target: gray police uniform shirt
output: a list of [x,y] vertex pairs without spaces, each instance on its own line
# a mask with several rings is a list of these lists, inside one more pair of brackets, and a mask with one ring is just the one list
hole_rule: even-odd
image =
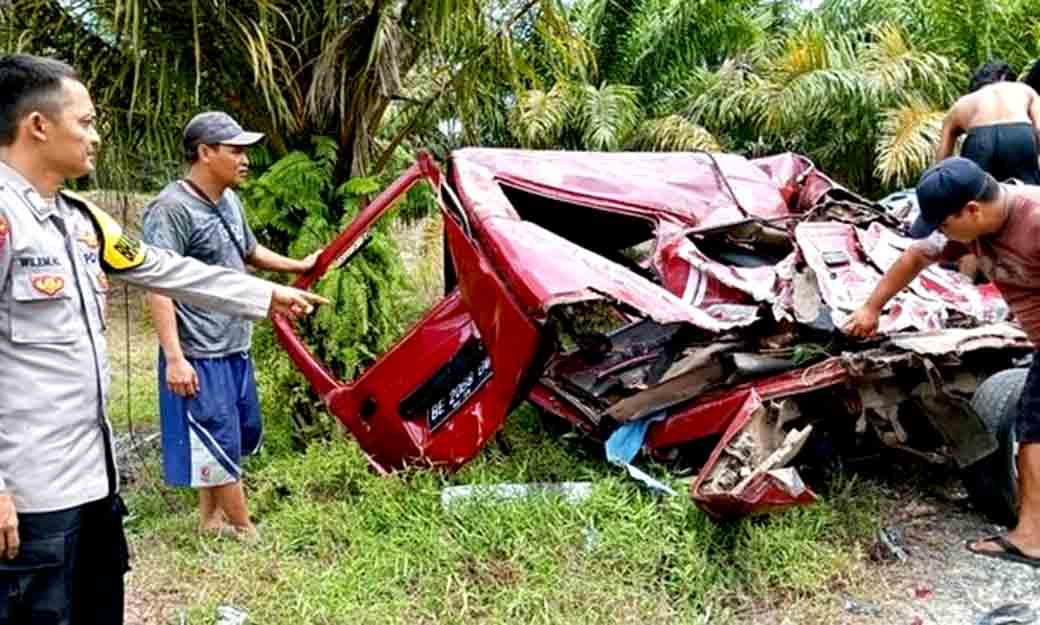
[[[144,242],[206,263],[244,272],[247,267],[242,255],[251,256],[257,245],[256,238],[245,220],[241,202],[233,191],[226,189],[218,204],[212,206],[189,191],[184,183],[176,181],[166,186],[145,209],[142,219],[142,237]],[[175,301],[178,334],[182,350],[188,358],[214,358],[250,351],[252,326],[247,320],[201,308],[186,302]]]
[[119,487],[105,403],[110,379],[104,332],[108,286],[107,273],[130,284],[225,313],[260,319],[268,312],[274,285],[226,268],[210,266],[169,252],[117,238],[123,250],[138,251],[129,267],[116,272],[106,260],[104,238],[87,211],[64,197],[45,202],[19,172],[0,162],[0,491],[12,493],[18,512],[44,512],[67,509],[106,497]]

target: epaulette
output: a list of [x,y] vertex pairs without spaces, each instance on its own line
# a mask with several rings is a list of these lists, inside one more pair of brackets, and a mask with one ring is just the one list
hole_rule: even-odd
[[127,236],[118,222],[90,201],[70,191],[60,190],[62,197],[74,206],[86,212],[93,222],[101,240],[102,260],[108,268],[114,271],[121,271],[135,268],[141,265],[145,259],[145,250],[140,242]]

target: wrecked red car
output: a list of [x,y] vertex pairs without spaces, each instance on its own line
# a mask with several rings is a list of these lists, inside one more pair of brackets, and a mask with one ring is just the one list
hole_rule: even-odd
[[355,436],[375,467],[384,470],[418,464],[457,468],[476,456],[520,401],[528,400],[607,445],[608,457],[637,475],[631,458],[637,450],[661,462],[687,462],[701,467],[690,493],[699,506],[716,517],[734,517],[812,501],[815,496],[795,468],[807,443],[828,430],[868,436],[932,463],[945,463],[964,471],[973,497],[995,517],[1014,513],[1013,472],[1004,477],[1011,494],[978,480],[979,468],[997,461],[1011,442],[1000,421],[1021,374],[1002,375],[982,417],[971,404],[984,380],[1015,365],[1031,348],[995,289],[949,267],[931,267],[885,309],[877,339],[851,340],[838,329],[910,241],[900,233],[908,217],[906,205],[873,203],[842,188],[800,155],[786,154],[752,160],[727,153],[579,153],[466,148],[452,154],[444,174],[427,154],[370,204],[324,252],[315,271],[297,281],[304,289],[359,250],[371,225],[414,185],[430,184],[444,215],[446,294],[399,342],[353,381],[342,381],[313,357],[286,319],[276,319],[276,335],[332,414]]

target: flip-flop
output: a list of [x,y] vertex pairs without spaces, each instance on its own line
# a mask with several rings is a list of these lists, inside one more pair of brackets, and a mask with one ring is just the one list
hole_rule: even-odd
[[[1006,538],[1006,536],[998,535],[966,542],[965,546],[967,550],[976,555],[991,557],[1007,561],[1029,565],[1035,568],[1040,568],[1040,558],[1036,558],[1028,556]],[[991,542],[997,544],[1002,550],[996,551],[973,548],[973,543],[981,543],[983,542]]]

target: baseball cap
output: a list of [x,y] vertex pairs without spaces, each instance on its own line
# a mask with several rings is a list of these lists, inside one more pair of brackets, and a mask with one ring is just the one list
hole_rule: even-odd
[[238,146],[245,146],[252,145],[265,138],[262,133],[244,131],[242,127],[227,113],[219,111],[212,111],[198,114],[191,119],[185,127],[183,135],[184,147],[190,149],[199,145],[211,145],[220,144]]
[[932,234],[947,217],[958,212],[969,202],[978,198],[987,185],[987,175],[974,161],[961,157],[950,157],[927,169],[922,175],[916,187],[917,198],[920,209],[919,215],[910,228],[910,237],[917,239],[925,238]]

